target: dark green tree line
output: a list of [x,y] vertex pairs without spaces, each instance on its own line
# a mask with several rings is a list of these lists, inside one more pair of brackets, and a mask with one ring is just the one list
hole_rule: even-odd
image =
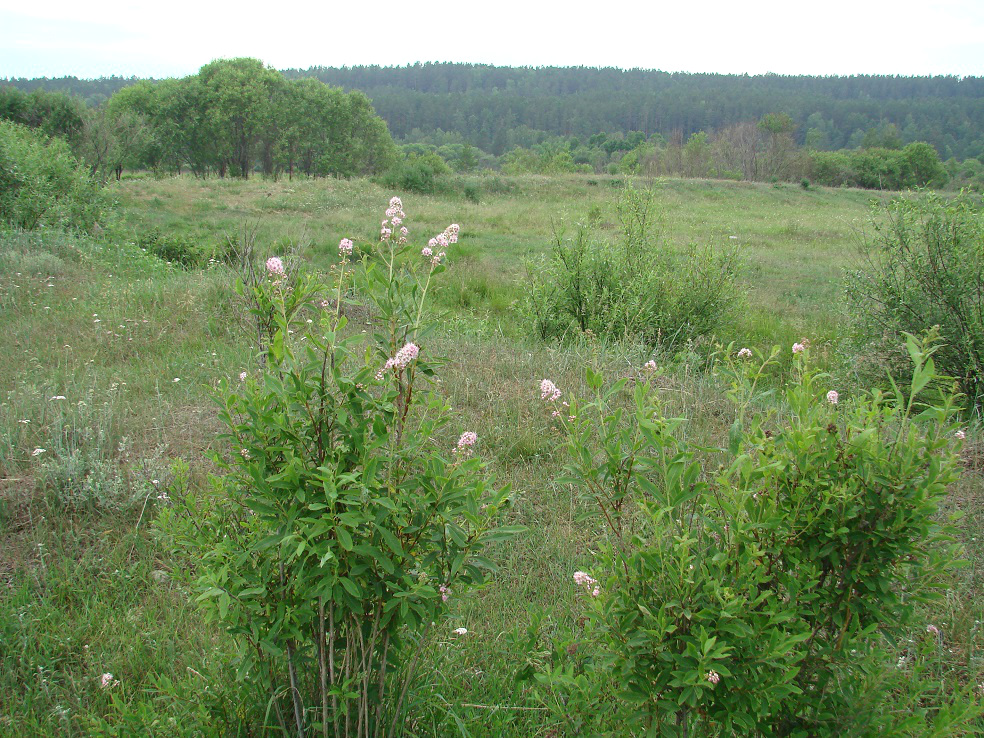
[[179,172],[185,166],[199,176],[210,175],[247,177],[256,170],[274,176],[284,172],[291,176],[298,171],[311,176],[349,176],[378,173],[389,167],[395,159],[395,146],[384,122],[376,115],[367,97],[359,92],[345,92],[312,79],[287,80],[283,75],[254,59],[242,58],[212,62],[190,77],[158,83],[141,82],[117,92],[107,103],[112,110],[136,112],[148,121],[154,134],[154,143],[148,148],[145,166]]
[[[317,67],[283,72],[288,79],[315,77],[324,83],[365,92],[396,138],[415,143],[452,130],[473,146],[498,156],[517,146],[531,147],[530,135],[587,138],[603,130],[613,136],[639,130],[648,138],[657,133],[670,138],[678,132],[685,139],[700,131],[719,131],[781,110],[795,122],[795,143],[822,151],[858,147],[869,130],[892,126],[897,130],[899,147],[919,140],[932,144],[944,159],[980,158],[984,153],[984,77],[811,76],[694,74],[631,69],[571,67],[517,68],[473,64],[431,63],[397,67]],[[79,95],[91,103],[107,99],[116,91],[137,81],[121,77],[86,80],[69,78],[7,81],[28,92],[37,89],[60,90]]]
[[0,117],[65,138],[95,173],[119,175],[123,168],[145,168],[169,172],[190,171],[199,176],[247,176],[256,171],[272,176],[299,172],[312,176],[351,176],[383,172],[395,162],[397,151],[384,121],[376,115],[368,98],[360,92],[346,92],[313,79],[289,79],[252,58],[213,61],[193,76],[156,82],[139,81],[122,88],[99,107],[88,108],[80,98],[39,89],[26,93],[12,86],[0,87]]

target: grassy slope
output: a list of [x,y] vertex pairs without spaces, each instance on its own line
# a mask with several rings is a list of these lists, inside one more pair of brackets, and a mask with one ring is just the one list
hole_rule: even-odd
[[[182,587],[153,573],[181,568],[145,529],[156,503],[152,482],[168,474],[161,457],[181,456],[191,462],[200,482],[208,464],[202,459],[216,428],[206,389],[220,376],[232,376],[249,365],[250,345],[237,327],[227,273],[219,268],[197,273],[171,269],[114,238],[101,246],[55,237],[4,236],[0,246],[0,382],[6,393],[0,412],[3,546],[0,555],[0,686],[0,735],[89,734],[99,716],[132,721],[135,733],[161,734],[230,733],[260,717],[241,706],[249,697],[231,683],[229,639],[201,619]],[[421,241],[454,220],[464,228],[439,300],[450,309],[447,332],[432,349],[452,359],[442,381],[454,407],[462,413],[462,428],[476,429],[496,474],[519,490],[515,520],[530,527],[527,536],[499,553],[502,569],[491,586],[460,603],[452,624],[469,628],[467,639],[435,639],[430,686],[418,697],[448,708],[421,712],[420,734],[457,734],[456,717],[472,735],[526,735],[549,732],[549,719],[541,712],[470,707],[466,704],[537,707],[511,676],[530,657],[514,641],[536,611],[546,609],[557,623],[572,623],[578,615],[569,573],[587,563],[590,539],[569,491],[549,483],[559,468],[544,421],[531,401],[536,380],[548,375],[567,389],[579,387],[583,363],[594,360],[616,372],[646,359],[642,349],[585,344],[561,349],[526,342],[510,314],[527,257],[546,251],[554,222],[595,216],[611,224],[613,188],[607,178],[527,178],[513,180],[514,191],[473,202],[426,196],[404,197],[413,235]],[[803,335],[834,341],[843,330],[839,281],[852,252],[852,233],[864,224],[871,193],[734,183],[669,181],[663,190],[669,240],[728,242],[735,235],[747,258],[748,310],[736,333],[751,342],[787,344]],[[371,239],[389,193],[367,182],[201,181],[182,179],[125,181],[117,191],[124,222],[116,232],[149,227],[209,234],[237,231],[246,219],[256,223],[263,254],[280,252],[291,240],[315,266],[330,263],[340,236]],[[948,636],[935,668],[953,684],[982,680],[980,583],[981,477],[972,469],[953,493],[954,506],[963,509],[972,564],[931,618]],[[73,452],[111,461],[124,486],[148,504],[114,515],[66,514],[48,502],[40,481],[42,461],[66,480]],[[727,407],[718,388],[692,364],[682,363],[664,380],[668,412],[686,414],[694,435],[715,436],[726,426]],[[97,685],[103,671],[112,671],[122,686],[107,693]],[[35,460],[29,454],[37,446],[48,450]]]

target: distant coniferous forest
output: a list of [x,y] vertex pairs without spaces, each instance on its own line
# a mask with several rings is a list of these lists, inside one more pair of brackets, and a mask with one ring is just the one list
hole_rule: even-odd
[[[329,84],[366,93],[396,139],[419,142],[442,132],[456,132],[468,143],[497,156],[514,147],[538,143],[537,134],[586,138],[601,132],[612,134],[640,131],[648,138],[656,132],[666,137],[718,130],[780,111],[792,117],[797,143],[822,150],[856,148],[868,131],[890,124],[897,129],[903,144],[921,140],[932,144],[944,159],[979,158],[984,152],[984,77],[901,77],[866,75],[843,77],[699,74],[580,67],[516,68],[475,64],[429,63],[398,67],[363,66],[347,68],[318,67],[284,70],[286,78],[314,77]],[[119,89],[139,81],[135,78],[113,77],[89,80],[66,77],[51,79],[11,79],[2,82],[26,91],[42,88],[78,94],[91,104],[103,102]]]
[[[292,82],[311,77],[334,87],[365,94],[402,148],[406,179],[434,178],[449,168],[462,171],[491,166],[506,171],[643,173],[762,180],[810,179],[824,184],[896,189],[916,185],[951,183],[981,187],[984,177],[984,77],[801,76],[696,74],[608,68],[514,68],[475,64],[431,63],[397,67],[318,67],[284,70],[281,77]],[[67,77],[55,79],[13,79],[0,82],[23,91],[60,91],[79,96],[91,106],[102,106],[124,87],[147,87],[148,82],[119,76],[86,81]]]

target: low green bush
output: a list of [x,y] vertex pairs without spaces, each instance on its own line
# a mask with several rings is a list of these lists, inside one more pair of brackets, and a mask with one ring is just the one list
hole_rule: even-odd
[[577,224],[571,237],[558,230],[550,256],[527,265],[526,294],[521,308],[534,334],[543,340],[560,338],[573,333],[587,333],[617,339],[639,340],[647,344],[670,349],[714,332],[732,318],[743,297],[737,282],[739,261],[737,249],[693,245],[681,250],[669,248],[661,239],[662,219],[657,205],[655,188],[640,190],[625,186],[615,206],[621,230],[614,242],[596,239],[586,224]]
[[137,246],[172,264],[187,268],[200,268],[216,262],[230,262],[234,257],[234,248],[231,240],[217,241],[214,236],[204,233],[190,233],[166,232],[158,228],[151,228],[139,233],[136,238]]
[[[686,440],[685,420],[663,417],[651,365],[609,387],[589,368],[586,381],[595,395],[583,404],[545,380],[540,391],[568,445],[569,461],[562,484],[574,485],[603,531],[590,572],[575,572],[573,584],[584,599],[585,632],[536,674],[548,704],[565,704],[558,717],[579,734],[686,736],[850,736],[869,676],[869,655],[883,637],[897,637],[912,620],[918,604],[932,599],[941,576],[956,564],[949,529],[937,516],[948,485],[958,477],[960,433],[953,421],[954,398],[940,391],[931,342],[907,339],[914,368],[909,388],[845,398],[827,384],[829,378],[810,369],[806,345],[794,345],[795,375],[786,388],[783,413],[759,413],[778,348],[765,358],[745,349],[725,361],[738,411],[725,449],[704,449]],[[948,706],[933,713],[919,712],[913,725],[908,701],[898,711],[883,703],[870,715],[867,735],[926,734],[931,725],[970,730],[982,708],[972,696],[952,694],[941,698]],[[911,732],[898,732],[903,721]]]
[[854,338],[862,379],[871,382],[883,381],[886,366],[895,374],[904,376],[907,370],[903,333],[921,333],[938,325],[943,344],[935,356],[941,371],[959,381],[962,392],[979,408],[984,400],[984,291],[980,288],[984,277],[984,213],[979,196],[966,194],[950,199],[932,193],[921,195],[907,195],[873,208],[871,228],[860,240],[860,265],[848,274],[847,293],[854,317]]
[[29,231],[43,226],[85,231],[90,231],[101,219],[107,201],[99,185],[89,176],[88,169],[73,156],[67,142],[59,138],[49,138],[39,131],[8,121],[0,121],[0,222]]
[[396,164],[379,178],[381,182],[386,187],[405,192],[432,194],[443,188],[445,178],[450,174],[450,170],[442,158],[434,152],[422,155],[412,154]]

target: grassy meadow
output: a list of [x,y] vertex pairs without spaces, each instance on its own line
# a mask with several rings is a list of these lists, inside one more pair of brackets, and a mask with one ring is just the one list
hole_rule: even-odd
[[[108,186],[116,204],[114,220],[96,239],[49,233],[0,233],[0,388],[0,736],[257,736],[267,716],[247,684],[235,681],[231,637],[203,617],[186,582],[191,563],[171,551],[151,525],[174,478],[173,459],[189,464],[189,484],[206,486],[219,425],[209,390],[255,365],[254,351],[232,288],[234,274],[221,263],[187,270],[148,254],[138,243],[150,231],[218,244],[247,228],[263,258],[292,251],[314,268],[327,269],[337,258],[339,238],[372,243],[391,193],[366,180],[250,181],[136,176]],[[595,533],[579,521],[580,506],[570,488],[553,483],[562,463],[548,420],[534,400],[541,377],[577,392],[587,363],[622,373],[652,358],[646,347],[580,338],[561,345],[537,343],[516,315],[528,261],[549,251],[555,229],[581,220],[603,233],[614,232],[617,177],[531,177],[478,179],[478,203],[458,196],[403,195],[412,241],[421,243],[453,221],[463,229],[435,296],[445,316],[428,352],[449,357],[440,382],[463,427],[476,430],[492,472],[517,492],[509,522],[526,526],[528,532],[492,553],[500,568],[489,585],[456,603],[451,621],[434,630],[422,684],[411,693],[411,735],[561,736],[552,712],[516,674],[546,658],[547,636],[578,625],[579,606],[570,575],[587,564]],[[661,188],[666,243],[738,244],[747,305],[722,342],[765,347],[810,338],[820,359],[848,394],[862,381],[845,340],[850,320],[843,297],[843,275],[854,264],[856,239],[868,228],[872,191],[672,179]],[[906,641],[888,646],[892,661],[871,668],[872,695],[927,707],[945,704],[957,692],[984,691],[984,482],[980,434],[973,422],[968,430],[964,475],[952,491],[946,512],[963,512],[960,528],[968,565],[955,572],[941,599]],[[658,358],[665,370],[659,381],[669,414],[688,418],[686,433],[712,443],[726,437],[731,420],[723,386],[707,369],[706,345]],[[73,497],[125,501],[117,510],[64,507]],[[99,679],[108,671],[120,685],[102,690]],[[924,631],[931,622],[944,633],[938,642]],[[543,629],[541,638],[527,638],[534,621]]]

